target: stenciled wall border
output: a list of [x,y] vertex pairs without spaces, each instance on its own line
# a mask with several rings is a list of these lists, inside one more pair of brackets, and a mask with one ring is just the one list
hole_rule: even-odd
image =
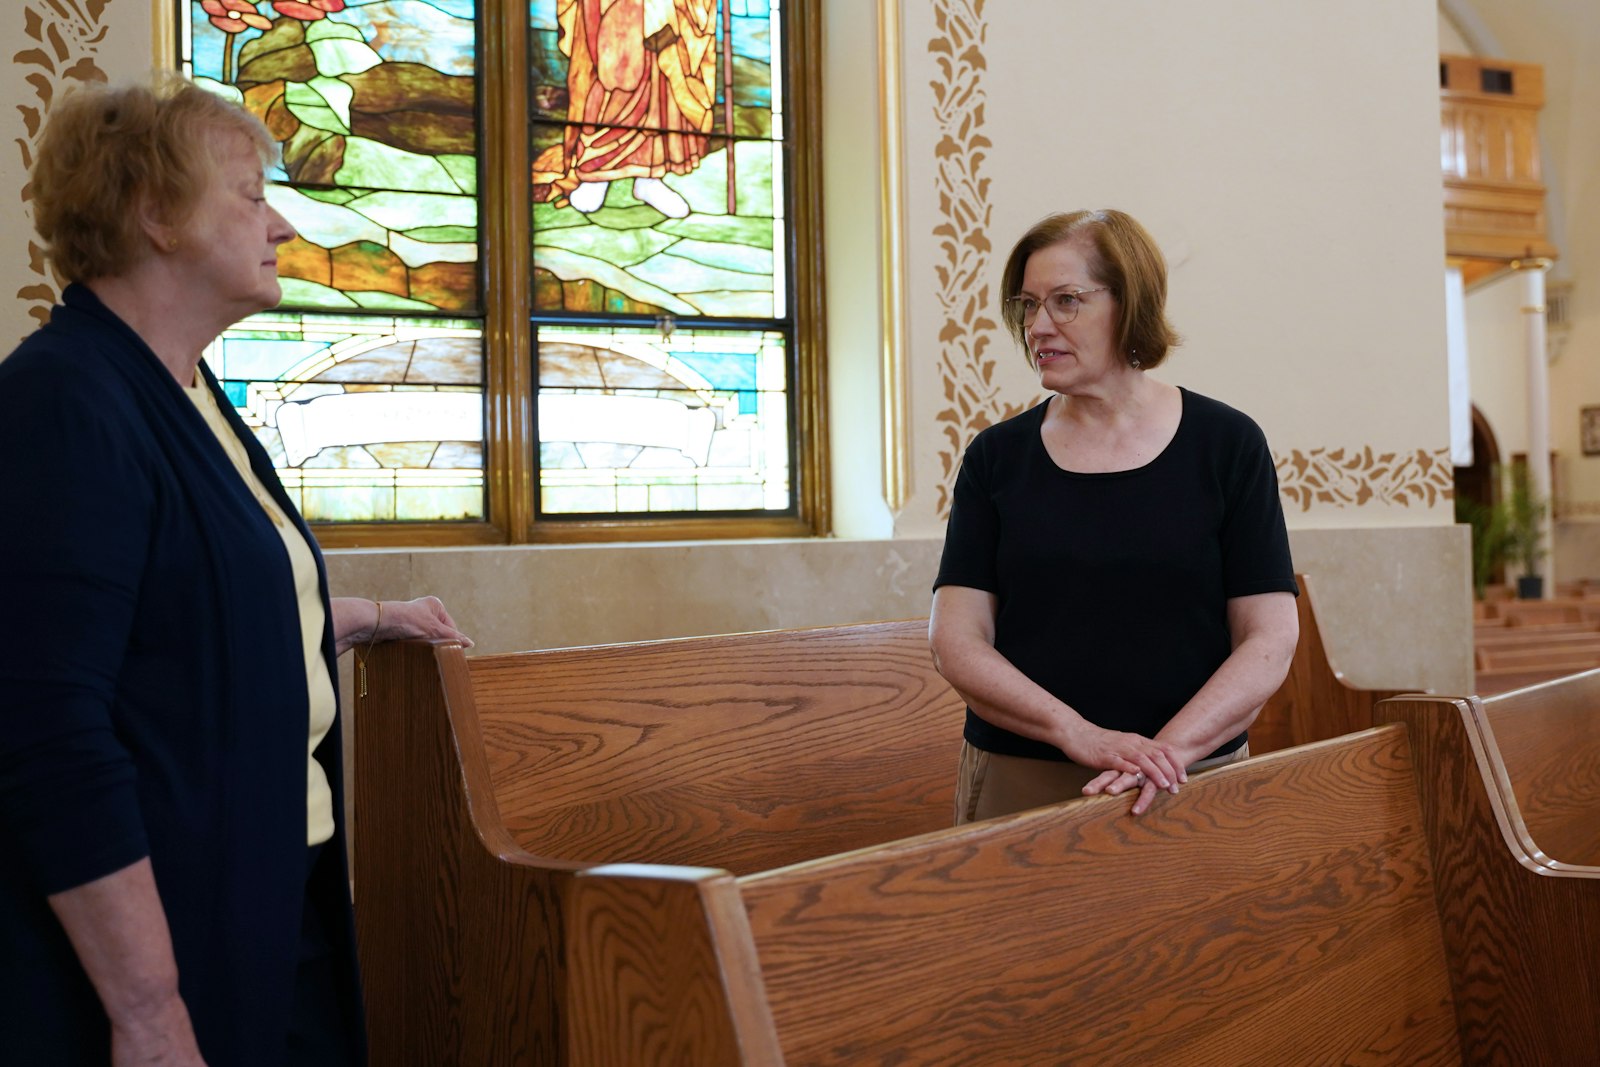
[[[71,82],[105,82],[108,76],[96,60],[109,33],[104,14],[113,0],[31,0],[22,7],[22,31],[27,45],[12,55],[13,64],[28,71],[24,79],[34,92],[32,99],[15,105],[23,120],[25,135],[16,139],[25,171],[31,172],[37,140],[53,100]],[[15,292],[16,297],[25,304],[27,314],[42,326],[59,293],[57,281],[32,233],[31,180],[24,184],[20,193],[28,228],[27,249],[30,273],[36,278]]]
[[934,169],[938,214],[932,233],[938,251],[935,266],[942,320],[938,336],[940,350],[938,368],[945,407],[933,416],[939,430],[940,477],[935,512],[940,519],[948,518],[954,472],[967,445],[978,432],[1037,403],[1037,397],[1011,404],[1001,400],[995,377],[998,362],[988,349],[999,324],[990,316],[991,224],[990,180],[980,173],[992,144],[984,132],[987,21],[984,17],[985,0],[935,0],[933,15],[937,33],[926,45],[941,75],[930,83],[934,99],[933,117],[937,134]]
[[1428,507],[1454,498],[1454,472],[1448,447],[1431,450],[1377,452],[1370,446],[1315,448],[1308,451],[1296,450],[1274,455],[1280,491],[1287,507],[1309,512],[1314,504],[1338,507],[1363,506],[1373,504]]

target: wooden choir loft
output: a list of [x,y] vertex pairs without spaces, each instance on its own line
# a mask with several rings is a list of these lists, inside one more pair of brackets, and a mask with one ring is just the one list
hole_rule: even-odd
[[1461,269],[1465,285],[1470,287],[1512,270],[1518,262],[1555,258],[1558,252],[1546,237],[1545,190],[1541,173],[1538,120],[1544,101],[1542,69],[1539,65],[1448,55],[1441,57],[1441,160],[1443,171],[1447,262]]

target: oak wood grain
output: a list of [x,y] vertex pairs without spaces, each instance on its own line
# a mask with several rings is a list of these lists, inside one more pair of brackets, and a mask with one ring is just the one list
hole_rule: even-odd
[[763,870],[949,825],[963,705],[933,669],[923,620],[466,659],[456,645],[395,644],[376,647],[368,664],[369,694],[358,699],[355,746],[355,884],[374,1064],[565,1064],[563,895],[574,872],[589,864],[643,861]]
[[[1127,817],[1128,798],[1091,798],[739,879],[768,1007],[788,1067],[816,1064],[981,1065],[1168,1062],[1194,1065],[1311,1063],[1448,1064],[1460,1062],[1428,857],[1404,733],[1389,727],[1210,772],[1139,820]],[[610,959],[613,971],[652,972],[651,954],[671,949],[636,936],[624,948],[647,962]],[[614,1062],[701,1062],[691,1044],[641,1057]],[[573,1026],[617,1029],[616,1017],[574,1016]],[[603,943],[591,934],[573,933],[575,959]],[[716,938],[745,936],[729,925]]]
[[1557,871],[1527,851],[1515,830],[1515,797],[1499,787],[1490,743],[1473,722],[1473,703],[1470,699],[1416,696],[1384,701],[1375,712],[1380,720],[1406,724],[1410,733],[1419,783],[1424,826],[1433,854],[1437,898],[1465,1062],[1472,1065],[1538,1064],[1542,1067],[1588,1067],[1600,1059],[1600,926],[1600,869]]
[[470,685],[462,652],[457,645],[400,643],[376,646],[368,663],[369,694],[357,700],[355,762],[355,907],[374,1067],[440,1067],[444,1065],[558,1065],[561,1059],[563,1021],[557,1004],[564,981],[560,896],[577,864],[528,856],[502,829],[471,705]]
[[567,1006],[574,1018],[595,1024],[574,1026],[573,1062],[595,1067],[683,1064],[687,1067],[782,1067],[783,1060],[772,1023],[737,883],[727,871],[645,865],[617,865],[594,868],[575,877],[570,894],[569,919],[576,941],[594,950],[574,953]]
[[949,825],[965,704],[933,669],[924,620],[479,657],[468,662],[493,785],[509,833],[530,853],[595,862],[640,862],[714,866],[740,873],[763,870]]
[[1558,867],[1572,865],[1600,869],[1600,670],[1592,670],[1539,686],[1472,703],[1474,718],[1485,736],[1486,754],[1513,802],[1515,814],[1528,835],[1523,845],[1535,858]]

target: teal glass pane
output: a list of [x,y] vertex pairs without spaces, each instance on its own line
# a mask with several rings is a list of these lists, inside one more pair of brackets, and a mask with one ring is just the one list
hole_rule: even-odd
[[703,512],[789,511],[792,507],[787,356],[784,334],[774,331],[675,330],[666,338],[657,330],[541,326],[538,330],[539,513],[548,517]]
[[654,3],[605,5],[596,0],[532,0],[530,7],[530,85],[535,314],[633,314],[765,319],[785,318],[782,108],[775,48],[781,48],[781,14],[772,5],[741,0],[660,0]]
[[462,320],[406,318],[369,314],[348,317],[270,312],[248,318],[228,330],[208,348],[205,358],[237,410],[270,454],[288,493],[306,519],[316,522],[442,521],[484,519],[483,340],[478,322]]
[[273,198],[301,233],[279,253],[286,279],[284,307],[336,310],[363,307],[392,311],[475,313],[481,306],[477,268],[476,4],[472,0],[186,0],[181,9],[185,71],[203,85],[238,100],[262,120],[281,147]]

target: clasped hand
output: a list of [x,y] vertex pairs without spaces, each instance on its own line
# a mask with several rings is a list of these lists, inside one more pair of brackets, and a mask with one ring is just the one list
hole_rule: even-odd
[[1186,761],[1176,744],[1126,732],[1108,730],[1085,723],[1064,748],[1065,755],[1081,766],[1104,771],[1083,788],[1084,795],[1118,795],[1131,788],[1139,788],[1140,792],[1131,812],[1136,816],[1147,810],[1159,789],[1176,794],[1187,780]]

